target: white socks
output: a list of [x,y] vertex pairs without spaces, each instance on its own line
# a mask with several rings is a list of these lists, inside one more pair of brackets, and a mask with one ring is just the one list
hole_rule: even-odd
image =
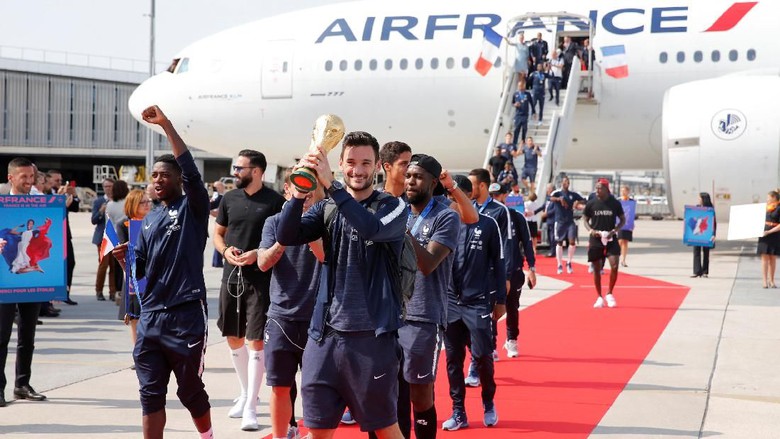
[[248,373],[248,361],[249,357],[246,346],[242,346],[241,348],[235,350],[231,350],[231,359],[238,378],[241,389],[241,393],[235,404],[228,413],[228,416],[232,418],[238,418],[242,416],[243,410],[247,399]]
[[264,372],[264,356],[262,350],[256,351],[250,349],[249,352],[247,394],[247,398],[242,417],[242,430],[251,431],[258,429],[256,415],[256,408],[258,395]]
[[574,254],[577,246],[570,244],[568,248],[568,264],[571,264],[573,259]]
[[199,433],[201,439],[213,439],[214,437],[213,433],[213,429],[209,429],[208,431]]
[[563,249],[562,245],[557,245],[556,248],[556,254],[557,264],[558,266],[562,266]]

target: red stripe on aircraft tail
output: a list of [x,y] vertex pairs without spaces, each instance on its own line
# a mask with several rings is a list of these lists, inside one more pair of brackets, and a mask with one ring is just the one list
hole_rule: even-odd
[[732,30],[758,2],[738,2],[740,3],[735,3],[718,18],[705,32],[718,32]]

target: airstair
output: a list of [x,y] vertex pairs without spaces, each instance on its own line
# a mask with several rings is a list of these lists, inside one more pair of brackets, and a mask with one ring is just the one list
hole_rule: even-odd
[[[546,184],[554,182],[560,171],[560,165],[570,142],[576,108],[578,103],[582,105],[591,105],[599,103],[593,96],[598,96],[598,71],[595,76],[592,70],[581,70],[581,60],[576,56],[573,61],[567,84],[561,84],[559,106],[549,99],[549,91],[545,90],[545,105],[541,124],[537,124],[537,120],[529,116],[527,136],[533,137],[535,143],[541,147],[542,155],[538,160],[535,190],[539,198],[544,198]],[[555,13],[530,13],[516,17],[508,21],[507,38],[515,38],[519,31],[532,32],[552,33],[552,37],[548,42],[550,52],[556,50],[559,35],[585,35],[593,42],[594,28],[588,17],[562,12]],[[509,46],[506,58],[503,88],[485,154],[485,167],[492,156],[494,147],[499,144],[505,133],[513,131],[514,108],[512,104],[512,98],[516,90],[519,75],[513,71],[514,49]],[[523,159],[520,155],[514,162],[519,174],[523,166]],[[592,68],[594,63],[587,63]],[[518,147],[523,143],[518,140]]]

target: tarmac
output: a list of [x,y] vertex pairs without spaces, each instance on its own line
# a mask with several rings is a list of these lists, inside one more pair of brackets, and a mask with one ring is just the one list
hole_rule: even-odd
[[[780,438],[780,333],[780,290],[761,288],[760,261],[755,254],[755,242],[720,240],[711,254],[710,278],[692,278],[692,251],[681,243],[683,222],[671,220],[657,221],[639,220],[629,249],[627,272],[690,287],[690,292],[649,355],[593,432],[591,437],[640,438],[714,437],[731,438]],[[56,305],[63,310],[58,318],[44,318],[37,331],[31,385],[49,398],[44,402],[17,401],[0,410],[0,436],[32,438],[86,438],[93,437],[134,438],[142,436],[137,380],[132,364],[130,330],[118,320],[117,307],[111,302],[96,302],[94,287],[97,257],[88,213],[70,214],[77,260],[72,296],[78,306]],[[260,432],[241,432],[239,419],[229,419],[226,413],[240,390],[228,355],[228,347],[216,326],[217,310],[216,301],[222,270],[209,266],[213,249],[210,241],[206,247],[204,272],[209,293],[210,331],[204,379],[210,398],[215,437],[263,437],[270,433],[268,402],[270,388],[262,387],[259,408]],[[169,387],[166,438],[198,438],[187,412],[175,397],[175,382]],[[521,297],[521,309],[560,291],[568,285],[540,274],[537,288]],[[16,335],[12,336],[5,373],[13,386]],[[585,263],[585,247],[578,250],[574,261]],[[5,388],[5,397],[12,401],[12,388]],[[604,334],[604,343],[609,343],[609,334]],[[295,414],[301,415],[300,403]]]

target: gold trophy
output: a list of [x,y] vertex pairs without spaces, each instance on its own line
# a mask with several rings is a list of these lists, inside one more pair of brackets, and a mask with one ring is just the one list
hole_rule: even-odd
[[[312,133],[309,151],[315,153],[320,145],[326,154],[336,147],[344,135],[345,129],[342,119],[338,116],[331,114],[325,114],[317,118]],[[309,192],[317,189],[317,178],[316,171],[306,167],[302,167],[293,172],[290,177],[292,184],[301,192]]]

